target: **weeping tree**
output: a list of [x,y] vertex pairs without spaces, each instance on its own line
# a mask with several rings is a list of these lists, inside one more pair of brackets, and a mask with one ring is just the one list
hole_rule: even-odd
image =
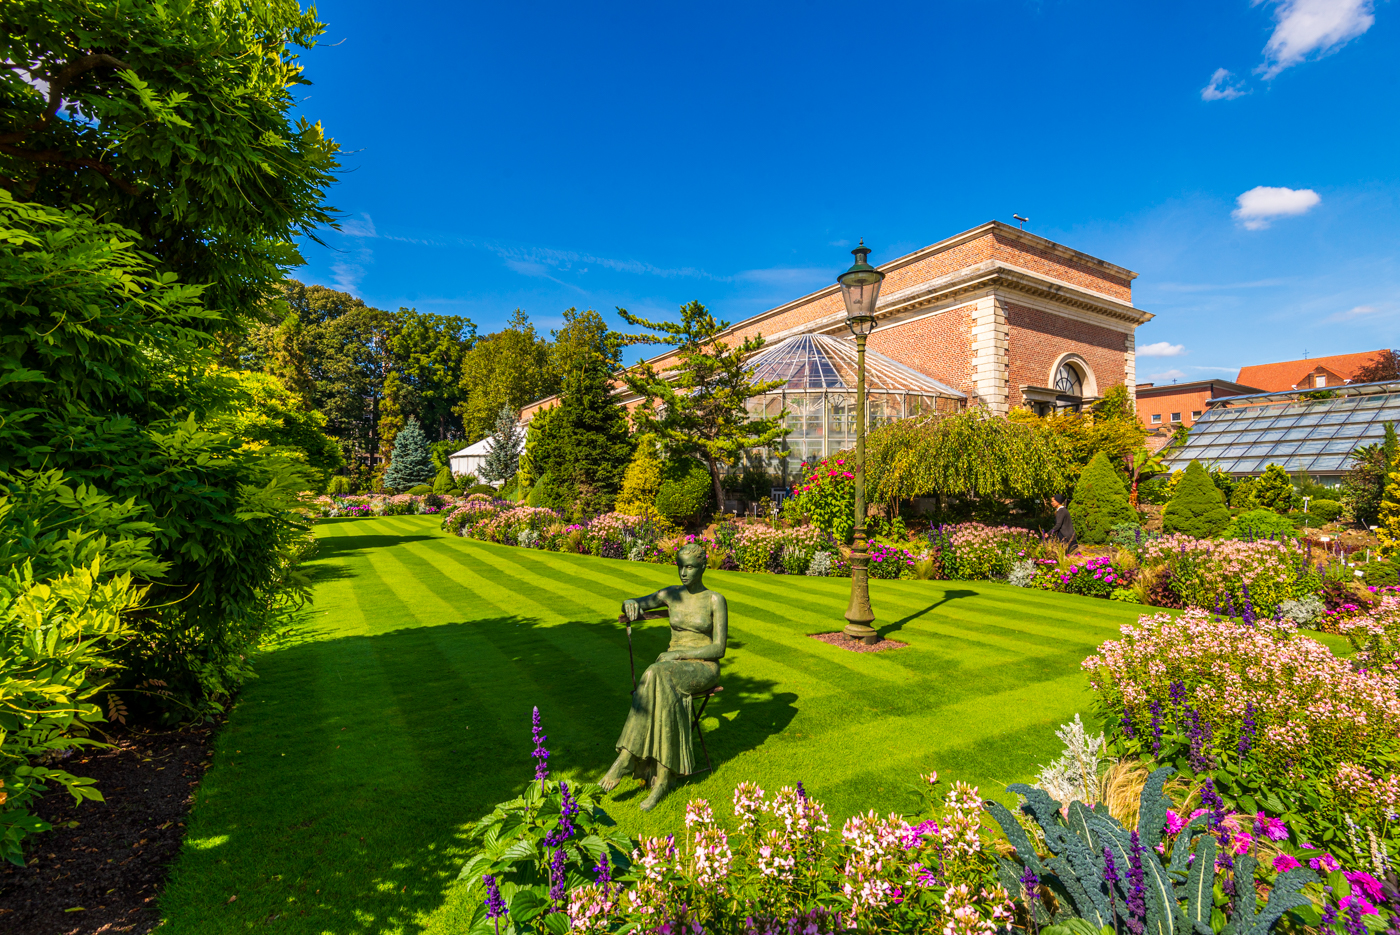
[[1050,429],[1031,423],[1017,423],[976,410],[951,415],[895,421],[872,432],[867,439],[866,480],[872,501],[885,502],[890,515],[897,514],[899,501],[922,496],[961,496],[977,498],[1019,498],[1044,497],[1064,489],[1070,475],[1070,458],[1063,441]]

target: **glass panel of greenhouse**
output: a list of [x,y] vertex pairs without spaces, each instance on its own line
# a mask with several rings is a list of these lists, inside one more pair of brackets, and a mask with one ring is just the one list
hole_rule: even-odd
[[[788,459],[780,459],[770,452],[750,452],[750,464],[778,477],[796,471],[802,461],[816,460],[855,445],[857,352],[853,339],[825,335],[797,335],[762,349],[751,361],[751,380],[755,383],[782,381],[778,387],[749,401],[749,411],[755,416],[774,416],[786,409]],[[965,394],[875,351],[866,351],[867,431],[898,419],[927,414],[957,412],[967,403]]]
[[1359,447],[1383,441],[1385,423],[1400,423],[1400,382],[1386,382],[1350,385],[1316,392],[1292,391],[1210,400],[1205,414],[1192,426],[1187,444],[1163,459],[1172,470],[1183,468],[1194,458],[1207,467],[1238,475],[1262,473],[1270,464],[1278,464],[1290,473],[1304,471],[1319,478],[1346,472],[1350,453]]

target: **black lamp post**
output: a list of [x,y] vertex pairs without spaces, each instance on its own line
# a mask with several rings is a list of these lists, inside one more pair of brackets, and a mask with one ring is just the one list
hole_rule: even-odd
[[846,322],[857,343],[857,379],[856,452],[854,508],[854,539],[851,557],[851,597],[845,616],[848,622],[843,631],[848,638],[870,644],[878,642],[878,634],[871,625],[875,616],[870,604],[868,588],[868,570],[869,560],[865,528],[866,515],[864,486],[866,401],[865,368],[866,339],[875,327],[875,307],[884,273],[869,265],[867,259],[870,249],[864,247],[862,238],[859,246],[852,251],[857,260],[849,269],[838,277],[847,311]]

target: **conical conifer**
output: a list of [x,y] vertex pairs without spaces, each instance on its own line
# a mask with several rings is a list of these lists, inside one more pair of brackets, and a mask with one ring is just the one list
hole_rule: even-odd
[[429,484],[433,482],[436,472],[423,432],[416,417],[409,416],[404,426],[396,436],[390,465],[384,476],[384,487],[389,490],[404,491],[420,484]]
[[1164,511],[1163,528],[1168,533],[1178,533],[1200,538],[1207,538],[1217,535],[1230,524],[1231,517],[1219,490],[1199,462],[1193,459],[1184,471],[1175,493]]
[[1069,509],[1074,524],[1076,539],[1082,544],[1099,544],[1107,542],[1113,525],[1137,522],[1137,515],[1128,502],[1127,489],[1105,453],[1099,452],[1080,475]]

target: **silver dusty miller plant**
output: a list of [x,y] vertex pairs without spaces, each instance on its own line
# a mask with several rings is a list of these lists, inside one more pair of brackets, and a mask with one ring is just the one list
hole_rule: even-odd
[[809,576],[829,576],[831,573],[832,565],[831,554],[828,552],[817,552],[813,556],[807,567],[805,574]]
[[1106,750],[1104,734],[1092,736],[1088,734],[1077,713],[1072,722],[1063,725],[1055,732],[1065,747],[1062,756],[1047,766],[1042,766],[1034,785],[1065,805],[1078,800],[1091,807],[1098,802],[1100,793],[1099,762]]
[[1028,587],[1034,579],[1035,573],[1035,564],[1033,560],[1027,559],[1014,564],[1008,576],[1008,583],[1017,587]]

